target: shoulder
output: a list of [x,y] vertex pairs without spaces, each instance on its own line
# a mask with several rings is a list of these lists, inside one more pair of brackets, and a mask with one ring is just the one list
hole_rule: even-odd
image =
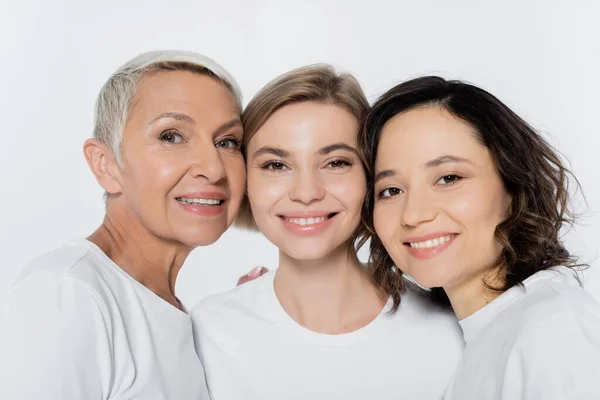
[[545,271],[544,278],[530,284],[526,283],[525,288],[514,288],[518,290],[524,290],[523,298],[504,311],[502,317],[497,321],[512,321],[514,328],[513,339],[516,346],[528,352],[535,352],[537,348],[541,353],[551,349],[579,349],[583,351],[590,346],[600,351],[600,304],[594,299],[592,295],[579,286],[571,275],[571,271]]
[[[24,398],[73,398],[73,392],[80,398],[84,392],[90,394],[107,393],[110,384],[112,352],[111,331],[106,313],[95,292],[86,283],[69,273],[85,256],[86,250],[76,246],[66,246],[40,256],[29,265],[4,299],[0,312],[0,370],[5,367],[9,375],[0,376],[0,393],[10,392],[23,394]],[[36,384],[27,386],[23,377],[32,377]]]
[[223,321],[230,319],[235,319],[256,313],[260,305],[265,303],[272,287],[275,271],[271,271],[266,274],[252,281],[243,284],[225,292],[209,296],[200,301],[192,310],[190,314],[194,323],[202,323],[210,320],[217,319]]
[[463,345],[462,332],[456,316],[450,307],[444,307],[434,302],[429,295],[427,291],[414,284],[410,283],[402,294],[399,308],[393,315],[401,329],[411,329],[420,332],[434,332],[436,336]]
[[[573,393],[583,393],[593,386],[596,390],[600,389],[597,379],[600,373],[600,305],[594,299],[592,295],[566,277],[549,277],[548,280],[538,282],[534,285],[526,285],[524,297],[503,312],[494,328],[500,332],[505,331],[505,337],[499,336],[497,343],[507,343],[510,347],[505,354],[507,368],[517,371],[523,370],[527,380],[527,387],[543,388],[551,399],[557,393],[563,394],[558,398],[591,398],[585,396],[579,397]],[[506,331],[506,327],[511,327],[510,331]]]
[[90,248],[77,242],[71,242],[48,252],[34,259],[23,271],[20,276],[8,292],[4,299],[4,304],[9,310],[20,309],[40,309],[54,307],[64,311],[75,308],[82,309],[86,306],[101,309],[98,293],[93,284],[86,276],[93,267],[93,261],[90,261]]
[[517,303],[517,307],[513,307],[513,312],[522,314],[522,329],[531,329],[539,326],[552,327],[556,329],[565,329],[574,324],[578,325],[584,321],[597,324],[600,329],[600,305],[593,296],[579,285],[574,276],[574,272],[564,268],[551,271],[545,271],[543,278],[526,285],[524,289],[517,289],[525,291],[522,301]]
[[87,281],[91,284],[97,276],[102,274],[113,268],[105,268],[109,259],[94,245],[86,240],[74,239],[57,248],[50,251],[39,256],[30,262],[24,269],[20,276],[15,283],[15,287],[28,280],[41,274],[58,279],[63,278],[71,278],[79,280],[83,282]]
[[91,248],[77,241],[72,241],[65,244],[60,247],[47,252],[35,258],[26,266],[17,282],[18,283],[37,273],[45,273],[58,276],[68,274],[83,260],[88,256]]

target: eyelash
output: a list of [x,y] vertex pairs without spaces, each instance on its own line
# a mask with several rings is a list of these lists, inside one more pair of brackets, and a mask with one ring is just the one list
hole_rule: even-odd
[[[352,165],[352,162],[349,161],[344,159],[335,159],[328,162],[327,165],[330,169],[335,170],[344,169],[342,168],[348,167]],[[333,166],[334,163],[339,165],[337,166]]]
[[159,140],[163,141],[163,142],[171,144],[176,144],[181,142],[174,142],[166,140],[165,139],[167,135],[170,135],[178,137],[183,141],[183,137],[181,133],[176,130],[167,130],[162,132],[159,136]]
[[[170,129],[172,130],[163,131],[160,135],[158,139],[166,143],[173,144],[177,144],[183,142],[183,135],[179,131]],[[239,150],[241,146],[240,142],[237,138],[233,137],[227,137],[219,139],[215,144],[215,147],[228,149],[235,150]],[[166,140],[167,136],[171,136],[180,138],[180,141],[174,141]],[[234,144],[229,146],[223,144],[224,142],[228,142]]]
[[[389,198],[395,196],[396,196],[402,193],[402,190],[398,188],[394,187],[390,187],[380,190],[377,194],[377,198],[380,199],[385,198]],[[436,184],[441,180],[445,178],[452,178],[452,181],[447,183],[441,184],[443,186],[449,186],[454,184],[463,179],[463,177],[457,174],[447,174],[440,177],[440,178],[436,180]],[[391,191],[394,190],[398,191],[398,193],[392,194],[390,193],[389,195],[385,196],[382,194],[387,191]]]
[[441,184],[441,185],[446,186],[452,185],[463,179],[463,177],[457,174],[448,174],[441,176],[436,182],[436,184],[445,178],[452,178],[451,182]]
[[[260,166],[261,169],[276,172],[281,172],[289,168],[282,161],[267,161]],[[327,163],[328,168],[333,170],[337,170],[345,168],[352,165],[352,163],[346,160],[342,159],[338,159],[336,160],[332,160]],[[331,164],[339,164],[336,166]],[[278,166],[278,168],[274,168],[274,166]]]
[[[288,168],[283,162],[279,161],[268,161],[259,166],[263,170],[280,173],[281,172]],[[275,165],[283,167],[281,168],[274,168]]]
[[[219,147],[227,149],[238,150],[241,148],[241,144],[239,140],[237,138],[233,137],[227,137],[219,139],[215,144],[215,147],[219,148]],[[219,146],[220,143],[226,142],[227,141],[234,144],[232,145],[234,146]]]
[[[401,189],[393,187],[389,187],[381,190],[377,193],[377,198],[380,199],[387,198],[399,195],[402,192]],[[387,191],[391,191],[392,190],[396,190],[400,193],[393,194],[387,195],[389,196],[384,196],[383,193]]]

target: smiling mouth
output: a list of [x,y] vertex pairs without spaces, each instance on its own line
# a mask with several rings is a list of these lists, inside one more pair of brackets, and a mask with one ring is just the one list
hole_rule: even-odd
[[175,199],[182,204],[190,205],[211,206],[216,206],[220,205],[225,201],[221,199],[215,199],[195,198],[183,197],[179,197]]
[[403,244],[412,248],[417,249],[429,249],[437,247],[442,245],[454,239],[459,234],[452,234],[450,235],[444,236],[424,241],[416,242],[404,242]]
[[292,217],[288,217],[281,215],[277,216],[286,222],[301,226],[309,226],[321,223],[332,218],[339,213],[335,212],[333,213],[319,217],[300,218]]

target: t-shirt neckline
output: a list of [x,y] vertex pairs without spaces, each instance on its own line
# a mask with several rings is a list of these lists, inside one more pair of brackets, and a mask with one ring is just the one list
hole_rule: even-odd
[[86,247],[104,262],[104,264],[111,267],[115,272],[123,277],[142,292],[155,303],[168,312],[174,315],[178,318],[190,321],[190,316],[186,309],[182,310],[175,307],[163,299],[124,270],[102,251],[96,244],[85,238],[73,237],[68,243],[80,245]]
[[379,314],[371,321],[366,325],[352,332],[340,334],[327,334],[315,332],[301,325],[290,316],[285,310],[277,297],[274,286],[276,270],[268,272],[262,280],[263,290],[266,294],[267,303],[270,307],[276,321],[283,328],[290,331],[303,340],[312,344],[325,347],[341,347],[353,345],[365,340],[381,331],[381,328],[385,321],[392,304],[390,300],[386,303]]

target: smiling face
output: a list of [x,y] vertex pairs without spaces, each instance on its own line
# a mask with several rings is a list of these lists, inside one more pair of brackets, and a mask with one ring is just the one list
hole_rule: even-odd
[[151,234],[165,240],[179,242],[191,247],[210,244],[217,240],[231,223],[238,209],[245,188],[245,167],[239,144],[242,137],[240,111],[232,94],[222,83],[210,76],[184,71],[154,73],[143,78],[132,101],[132,111],[124,130],[122,148],[122,163],[118,176],[119,185],[117,190],[109,190],[109,201],[123,208]]
[[448,291],[470,284],[481,285],[480,279],[497,265],[502,248],[494,237],[496,226],[504,220],[510,201],[490,152],[480,141],[472,126],[436,106],[413,109],[395,116],[384,125],[377,151],[375,170],[376,180],[375,187],[374,226],[377,234],[396,265],[424,287],[443,287]]
[[339,106],[312,102],[303,102],[285,106],[274,113],[258,130],[247,146],[248,197],[256,224],[262,233],[285,254],[298,260],[313,260],[325,257],[337,249],[347,249],[350,244],[349,240],[360,223],[362,205],[366,192],[366,181],[364,169],[356,150],[358,122],[349,112]]

